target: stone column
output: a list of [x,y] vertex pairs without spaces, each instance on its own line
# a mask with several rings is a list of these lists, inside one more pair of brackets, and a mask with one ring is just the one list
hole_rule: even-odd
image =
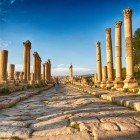
[[0,83],[6,83],[7,81],[7,69],[8,55],[8,51],[6,50],[1,50],[0,53]]
[[97,87],[98,85],[98,74],[96,72],[94,75],[94,86]]
[[31,77],[30,81],[30,85],[33,85],[34,83],[34,73],[31,73],[30,76]]
[[8,81],[10,82],[14,82],[14,77],[15,69],[15,65],[13,64],[8,64]]
[[105,88],[106,87],[107,77],[107,66],[103,66],[102,69],[102,77],[101,88]]
[[45,63],[41,66],[43,66],[43,78],[42,76],[44,83],[45,81]]
[[47,84],[49,80],[48,75],[48,62],[45,62],[45,80]]
[[37,68],[38,70],[38,63],[37,56],[37,52],[35,52],[33,53],[34,61],[33,65],[34,77],[34,81],[36,82],[38,77],[38,73],[37,75],[38,71]]
[[100,84],[102,80],[102,66],[101,57],[101,53],[100,42],[98,41],[96,45],[96,54],[97,68],[98,82],[98,84]]
[[15,80],[19,82],[19,78],[20,72],[16,71],[15,74]]
[[48,59],[49,71],[49,82],[51,82],[51,61],[52,60]]
[[121,29],[122,23],[121,21],[117,21],[115,24],[115,54],[116,68],[116,77],[114,83],[114,88],[119,89],[117,88],[121,88],[123,87],[122,76],[122,63],[121,59],[122,55],[122,52],[121,41],[122,43],[121,38]]
[[107,69],[108,79],[106,87],[109,88],[113,86],[113,76],[114,78],[113,73],[113,60],[112,45],[111,32],[111,28],[106,28],[106,46],[107,60]]
[[133,54],[132,39],[132,10],[128,8],[128,9],[123,10],[124,18],[124,28],[125,42],[126,62],[126,78],[124,82],[124,87],[122,88],[127,88],[131,89],[136,88],[138,87],[138,83],[137,82],[134,78],[134,74],[133,76],[134,71],[133,58]]
[[30,55],[31,43],[28,39],[26,42],[23,42],[24,50],[24,61],[23,65],[24,77],[25,82],[26,81],[30,81]]
[[24,72],[20,72],[19,78],[22,83],[23,80]]
[[73,80],[73,65],[71,64],[69,68],[70,73],[69,77],[69,81],[72,82]]

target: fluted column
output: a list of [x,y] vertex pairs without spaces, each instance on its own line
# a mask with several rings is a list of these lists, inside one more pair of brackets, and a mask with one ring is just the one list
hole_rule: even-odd
[[14,77],[15,69],[15,65],[13,64],[8,64],[8,81],[10,82],[14,82]]
[[8,55],[8,51],[6,50],[1,50],[0,53],[0,83],[6,83],[7,81],[7,69]]
[[113,60],[112,45],[111,32],[111,28],[106,28],[106,47],[107,61],[107,74],[108,76],[107,87],[111,87],[113,86],[112,82],[113,84],[113,76],[114,78],[113,73]]
[[133,54],[132,39],[132,10],[128,8],[128,9],[123,10],[124,18],[124,27],[125,43],[125,51],[126,55],[125,53],[126,59],[126,80],[124,82],[124,88],[134,88],[138,86],[137,82],[134,78],[134,71],[133,58]]
[[31,43],[28,39],[26,42],[23,42],[24,50],[24,57],[23,55],[24,59],[23,67],[24,75],[24,80],[26,81],[30,81],[30,55]]
[[96,45],[96,55],[97,67],[98,81],[99,85],[101,83],[102,79],[102,66],[101,57],[101,53],[100,42],[98,41]]
[[122,52],[121,41],[122,43],[121,36],[121,29],[122,23],[121,21],[117,21],[115,24],[115,54],[116,68],[116,77],[114,83],[114,88],[121,88],[123,87],[122,76],[122,62],[121,58],[122,56]]

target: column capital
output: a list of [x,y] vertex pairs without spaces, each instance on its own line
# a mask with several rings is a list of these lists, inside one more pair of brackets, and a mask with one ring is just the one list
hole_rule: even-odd
[[127,18],[132,16],[132,9],[128,8],[126,9],[124,9],[123,12],[124,17],[126,17]]
[[105,30],[106,34],[110,34],[111,32],[111,28],[106,28]]
[[115,23],[115,27],[118,28],[120,28],[122,25],[122,21],[116,21]]
[[100,46],[101,42],[97,41],[96,45],[97,47]]
[[31,42],[28,40],[24,42],[23,43],[24,46],[29,46],[30,50],[31,48]]

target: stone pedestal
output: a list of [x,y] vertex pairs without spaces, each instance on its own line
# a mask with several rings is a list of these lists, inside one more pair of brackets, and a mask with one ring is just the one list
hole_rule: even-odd
[[122,88],[126,89],[127,89],[127,88],[131,90],[137,88],[138,88],[138,83],[134,78],[134,74],[133,76],[134,72],[133,57],[132,37],[132,10],[128,8],[129,9],[125,9],[123,12],[124,16],[124,28],[125,40],[125,44],[126,60],[126,79],[124,81],[124,87]]
[[101,57],[101,53],[100,42],[98,41],[96,45],[96,59],[97,69],[98,81],[98,85],[100,88],[100,84],[102,80],[102,66]]
[[112,88],[110,87],[114,86],[113,81],[114,76],[113,71],[113,60],[112,45],[111,32],[111,28],[106,28],[106,46],[107,60],[107,71],[108,81],[107,79],[106,86],[108,88]]
[[2,84],[7,82],[7,69],[8,55],[8,51],[6,50],[1,50],[0,53],[0,83]]
[[117,21],[115,24],[115,54],[116,68],[116,77],[114,83],[114,88],[117,89],[123,88],[123,84],[124,86],[122,79],[122,62],[121,60],[122,54],[121,41],[122,43],[121,38],[121,29],[122,23],[121,21]]
[[15,69],[15,65],[13,64],[8,64],[8,82],[14,83],[14,77]]

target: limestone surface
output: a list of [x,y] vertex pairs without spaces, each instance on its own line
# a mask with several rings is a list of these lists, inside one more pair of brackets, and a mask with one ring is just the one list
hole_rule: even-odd
[[10,108],[0,110],[0,138],[6,138],[10,139],[10,138],[15,136],[24,140],[101,140],[127,140],[125,139],[132,140],[139,140],[140,136],[140,112],[132,111],[127,108],[116,105],[111,104],[104,100],[100,99],[95,96],[86,93],[82,91],[79,91],[70,87],[60,85],[57,90],[54,88],[49,89],[18,103]]

